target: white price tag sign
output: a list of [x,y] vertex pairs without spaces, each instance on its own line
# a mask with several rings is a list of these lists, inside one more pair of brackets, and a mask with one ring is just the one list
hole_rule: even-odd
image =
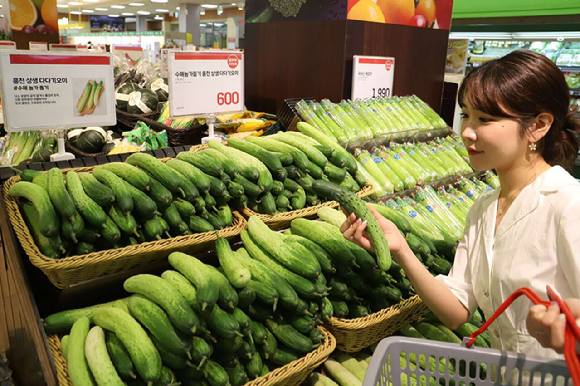
[[388,57],[362,56],[354,55],[353,60],[352,89],[351,100],[372,98],[389,97],[392,95],[395,66],[395,58]]
[[161,77],[164,78],[168,78],[169,68],[169,52],[176,51],[174,52],[178,52],[181,50],[175,49],[162,48],[160,51],[161,52],[160,59],[160,69]]
[[239,52],[213,51],[215,52],[202,51],[198,52],[169,52],[169,89],[170,115],[177,116],[204,115],[208,114],[240,111],[244,110],[244,66],[243,53]]
[[0,50],[16,50],[16,43],[12,41],[0,41]]
[[0,52],[0,78],[2,82],[2,100],[7,131],[15,131],[38,130],[61,127],[111,126],[116,124],[113,71],[113,59],[110,53],[93,54],[87,53],[34,53],[30,51]]
[[36,42],[30,41],[29,44],[29,49],[32,51],[48,51],[48,43],[44,42]]
[[140,46],[133,46],[113,45],[113,51],[114,55],[124,58],[129,59],[134,63],[138,61],[143,58],[143,48]]

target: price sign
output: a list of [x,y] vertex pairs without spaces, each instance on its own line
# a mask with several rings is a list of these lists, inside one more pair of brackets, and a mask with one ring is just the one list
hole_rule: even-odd
[[36,42],[30,41],[29,44],[29,49],[32,51],[48,51],[48,44],[45,42]]
[[16,50],[16,43],[12,41],[0,41],[0,50]]
[[351,100],[372,98],[389,97],[392,95],[395,66],[395,58],[389,57],[361,56],[354,55],[353,60],[352,91],[351,96]]
[[93,54],[87,53],[35,53],[30,51],[6,52],[0,52],[0,77],[2,81],[2,100],[7,131],[16,131],[37,130],[61,127],[111,126],[116,124],[113,71],[113,59],[110,53]]
[[169,68],[169,52],[173,51],[177,52],[180,50],[176,49],[172,49],[162,48],[160,51],[161,55],[160,56],[160,69],[161,77],[164,78],[168,78]]
[[114,55],[122,58],[129,59],[134,65],[138,61],[143,58],[143,48],[140,46],[118,45],[113,45],[113,51]]
[[240,111],[244,110],[244,66],[243,53],[235,51],[203,51],[199,52],[169,52],[169,98],[170,112],[172,116],[179,116],[202,115]]
[[49,45],[50,51],[67,51],[71,52],[84,51],[88,51],[87,46],[87,45],[64,44],[63,44],[51,44]]

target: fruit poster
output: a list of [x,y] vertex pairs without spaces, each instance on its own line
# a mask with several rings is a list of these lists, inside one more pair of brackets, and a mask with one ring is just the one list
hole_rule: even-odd
[[246,23],[257,23],[287,21],[331,20],[345,20],[347,15],[347,6],[348,0],[246,0]]
[[37,35],[45,35],[58,34],[58,17],[57,4],[56,0],[6,0],[7,7],[9,10],[8,15],[8,25],[12,34],[12,39],[16,41],[18,34],[29,34],[31,38],[28,40],[39,40]]
[[444,29],[449,30],[450,28],[453,4],[453,0],[348,0],[348,10],[347,19],[381,23],[405,25],[426,28]]

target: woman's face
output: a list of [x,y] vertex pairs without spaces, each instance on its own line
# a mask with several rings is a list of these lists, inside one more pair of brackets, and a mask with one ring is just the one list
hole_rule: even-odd
[[466,99],[462,108],[462,118],[461,133],[462,139],[468,151],[471,165],[476,170],[482,171],[492,169],[502,170],[511,167],[517,160],[522,158],[526,152],[526,141],[519,135],[519,123],[514,119],[494,117],[473,108]]

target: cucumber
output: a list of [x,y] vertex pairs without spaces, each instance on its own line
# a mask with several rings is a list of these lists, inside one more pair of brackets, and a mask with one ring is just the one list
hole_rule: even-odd
[[324,167],[324,172],[327,177],[332,181],[339,183],[345,180],[347,173],[345,169],[339,168],[330,163]]
[[149,197],[154,201],[158,208],[164,209],[172,203],[173,199],[173,194],[161,183],[154,178],[151,178],[150,183]]
[[48,177],[46,174],[42,173],[43,174],[36,175],[31,182],[40,187],[45,191],[48,191],[49,186],[48,183]]
[[291,235],[291,236],[283,238],[284,243],[290,245],[301,254],[304,255],[308,254],[313,256],[318,262],[321,268],[321,272],[325,274],[334,274],[336,271],[331,260],[330,256],[326,250],[314,242],[305,238],[295,235]]
[[[226,338],[220,337],[217,343],[219,351],[219,354],[235,354],[237,360],[238,354],[243,344],[243,340],[241,335],[236,335],[231,338]],[[221,362],[225,365],[227,365],[227,361]]]
[[175,370],[181,370],[187,367],[188,363],[186,356],[176,354],[173,352],[165,348],[153,335],[149,335],[149,338],[158,352],[161,358],[163,365],[171,368]]
[[320,151],[306,141],[300,139],[288,134],[279,132],[271,137],[274,139],[280,141],[296,148],[303,152],[309,159],[320,167],[324,167],[328,162],[327,157]]
[[193,182],[184,175],[180,173],[169,167],[168,169],[172,170],[180,181],[180,184],[183,190],[183,198],[193,203],[195,199],[200,196],[199,191]]
[[251,328],[252,336],[256,345],[263,345],[267,337],[267,331],[263,324],[259,323],[260,322],[251,321]]
[[265,323],[266,327],[271,331],[278,340],[291,349],[299,353],[307,353],[313,350],[312,342],[307,337],[300,333],[289,324],[279,323],[269,319]]
[[188,224],[190,229],[195,233],[200,233],[209,232],[215,230],[215,229],[211,223],[210,223],[204,219],[198,216],[191,216]]
[[200,365],[197,367],[201,368],[209,358],[211,354],[211,347],[206,341],[201,338],[197,337],[193,337],[191,347],[191,356],[195,363],[197,363]]
[[178,176],[176,171],[153,156],[145,153],[134,153],[125,160],[130,165],[136,166],[144,170],[161,183],[174,194],[184,197],[185,193],[181,184],[181,178]]
[[251,359],[256,351],[255,344],[254,346],[253,342],[248,339],[243,339],[243,343],[241,348],[240,349],[239,354],[242,359],[246,361]]
[[179,355],[186,355],[189,349],[189,345],[182,340],[177,334],[173,327],[169,318],[162,308],[144,296],[138,295],[132,295],[128,301],[128,307],[135,319],[141,323],[165,348]]
[[479,309],[474,312],[470,321],[468,322],[477,327],[481,327],[483,325],[484,321],[483,317]]
[[308,336],[315,327],[316,323],[314,319],[306,315],[301,316],[290,314],[284,315],[284,320],[292,326],[295,330],[304,335]]
[[69,335],[66,335],[62,337],[61,342],[61,353],[62,351],[64,358],[65,356],[65,360],[69,360],[67,359],[68,343]]
[[[251,288],[247,286],[241,290],[238,294],[239,301],[237,306],[243,309],[247,309],[251,304],[253,304],[256,299],[256,292]],[[276,295],[277,297],[277,293],[274,291]]]
[[280,243],[279,235],[275,232],[271,231],[265,223],[257,216],[252,216],[248,221],[248,231],[253,240],[281,264],[297,274],[310,279],[315,279],[320,274],[321,270],[320,266],[317,260],[311,257],[307,258],[303,256],[298,256],[291,247]]
[[135,235],[137,238],[139,235],[137,232],[137,226],[135,218],[129,213],[124,214],[114,205],[110,207],[109,212],[108,211],[109,216],[118,227],[123,234],[130,235]]
[[102,208],[84,192],[80,179],[77,173],[69,171],[66,176],[67,188],[78,210],[85,220],[95,227],[99,228],[104,227],[108,217]]
[[248,363],[246,367],[249,378],[250,379],[255,379],[261,376],[263,366],[264,366],[260,355],[257,351]]
[[382,285],[378,285],[373,288],[371,292],[371,296],[375,299],[385,299],[391,302],[396,303],[402,301],[402,295],[401,291],[397,287],[391,286]]
[[176,157],[178,159],[186,162],[194,166],[202,171],[206,174],[213,177],[217,178],[221,178],[224,174],[224,169],[222,165],[219,160],[214,159],[210,154],[206,154],[202,151],[200,152],[183,152],[179,153]]
[[218,214],[210,213],[209,212],[207,221],[211,224],[214,229],[223,229],[226,225],[222,220],[221,218],[216,215]]
[[326,323],[330,323],[334,313],[332,302],[327,298],[323,298],[323,302],[321,310],[321,315],[322,321]]
[[232,197],[236,198],[240,197],[245,194],[244,193],[244,188],[239,184],[233,181],[229,181],[228,184],[228,191]]
[[291,199],[293,195],[291,191],[286,189],[284,189],[280,195],[285,197],[289,200]]
[[[216,198],[221,197],[229,197],[230,195],[228,191],[227,187],[224,182],[217,178],[209,175],[207,177],[210,182],[210,186],[209,193],[212,196]],[[207,197],[206,200],[207,202]]]
[[174,252],[169,255],[169,263],[195,285],[197,292],[197,297],[198,307],[201,311],[210,310],[210,311],[219,298],[220,289],[219,285],[211,280],[211,277],[207,266],[197,259],[191,256],[178,252]]
[[217,150],[210,148],[202,150],[202,153],[208,154],[213,158],[220,162],[226,174],[233,179],[236,178],[239,173],[239,169],[235,162],[227,157],[223,154]]
[[343,236],[339,229],[329,224],[318,221],[312,221],[304,219],[294,219],[291,224],[292,233],[307,239],[318,244],[330,254],[337,265],[340,265],[346,268],[351,267],[355,264],[355,257],[346,243],[349,242]]
[[142,191],[149,191],[150,185],[150,176],[145,172],[127,163],[123,162],[115,162],[102,165],[100,167],[113,173],[120,177],[134,187]]
[[118,308],[127,313],[129,312],[128,308],[123,300],[117,300],[115,301],[79,309],[68,310],[53,314],[44,319],[43,324],[45,331],[50,334],[68,333],[71,329],[74,323],[79,319],[83,317],[86,317],[90,319],[99,308]]
[[278,293],[275,288],[267,284],[254,280],[250,280],[246,286],[255,292],[256,298],[267,305],[271,305],[275,312],[279,297]]
[[241,264],[232,250],[228,241],[225,239],[218,236],[216,243],[216,251],[221,267],[223,267],[225,273],[230,283],[237,288],[244,288],[251,279],[250,271]]
[[162,273],[161,277],[174,287],[182,296],[187,302],[194,311],[200,312],[197,302],[197,291],[196,289],[189,280],[178,272],[172,270],[168,270]]
[[242,186],[245,195],[255,197],[262,193],[262,189],[257,185],[252,182],[243,176],[242,175],[238,175],[233,181]]
[[284,184],[280,181],[276,181],[278,180],[274,181],[272,186],[271,193],[274,195],[279,195],[284,189]]
[[286,348],[282,346],[279,346],[278,349],[272,357],[271,360],[274,363],[280,366],[284,366],[294,361],[298,360],[298,356]]
[[177,172],[178,172],[194,183],[194,184],[201,193],[207,193],[210,188],[210,182],[205,173],[196,167],[189,163],[179,159],[170,159],[166,164]]
[[225,227],[231,226],[233,222],[233,214],[229,205],[223,205],[218,208],[218,211],[217,215],[220,220],[221,220]]
[[291,199],[291,205],[292,209],[296,210],[304,208],[304,207],[306,203],[306,194],[304,190],[301,187],[295,191]]
[[217,305],[215,305],[211,311],[206,311],[202,314],[204,318],[208,324],[209,328],[218,335],[224,338],[233,338],[236,336],[241,336],[239,323],[231,316]]
[[294,181],[288,178],[284,180],[284,188],[292,192],[296,192],[300,187],[300,185]]
[[199,326],[199,321],[198,317],[178,291],[166,281],[159,277],[147,274],[138,274],[124,281],[123,288],[130,293],[137,293],[145,296],[163,308],[167,313],[172,323],[181,331],[185,333],[194,333]]
[[162,212],[163,217],[168,224],[171,228],[179,228],[179,227],[183,222],[183,221],[176,207],[172,204],[171,204],[165,208]]
[[246,140],[259,146],[269,151],[271,151],[290,154],[292,156],[294,164],[302,171],[306,171],[308,162],[308,158],[302,151],[297,148],[282,142],[276,140],[271,137],[248,137]]
[[266,329],[266,338],[262,346],[262,351],[261,353],[264,358],[268,360],[269,359],[275,354],[278,349],[278,344],[276,339],[272,333],[269,329]]
[[274,197],[270,192],[265,192],[260,198],[261,202],[259,206],[261,209],[261,213],[270,214],[275,214],[277,211],[276,203]]
[[134,367],[128,352],[124,345],[114,333],[106,330],[105,335],[107,350],[115,368],[122,379],[135,379]]
[[410,337],[420,339],[427,339],[426,337],[414,328],[411,324],[406,324],[408,325],[403,326],[400,331],[401,335],[408,337]]
[[77,173],[81,182],[84,190],[87,195],[95,202],[102,207],[106,207],[112,204],[115,200],[115,196],[112,189],[98,181],[92,174],[86,172]]
[[48,180],[48,194],[51,202],[62,217],[71,221],[74,222],[77,217],[77,211],[75,205],[66,188],[62,171],[58,168],[52,168],[47,172]]
[[[469,323],[465,323],[454,331],[461,339],[468,337],[475,333],[479,328],[474,325]],[[475,345],[481,347],[486,348],[490,347],[485,340],[481,335],[480,335],[475,338]]]
[[318,165],[311,161],[309,161],[307,171],[310,176],[315,179],[321,179],[323,176],[323,169],[318,166]]
[[115,197],[115,204],[122,213],[129,213],[133,211],[133,199],[129,190],[121,178],[114,173],[104,168],[104,166],[98,166],[93,171],[93,176],[99,181],[110,188],[113,192]]
[[141,378],[147,382],[153,382],[159,378],[161,370],[161,359],[155,347],[142,327],[127,313],[115,308],[101,308],[96,310],[93,316],[93,322],[99,326],[115,333],[125,346],[137,371]]
[[251,320],[241,309],[237,308],[235,308],[232,313],[232,316],[238,323],[242,332],[246,332],[250,330],[250,326]]
[[340,318],[347,318],[349,313],[349,308],[345,301],[333,300],[331,301],[333,313],[333,317]]
[[116,370],[108,354],[105,339],[105,334],[102,328],[98,326],[94,326],[88,333],[86,339],[84,352],[87,362],[97,384],[102,385],[121,386],[125,385]]
[[416,323],[413,323],[412,326],[427,339],[432,340],[450,343],[456,343],[454,339],[449,336],[440,329],[431,324],[424,322],[420,322]]
[[277,156],[281,163],[283,167],[289,166],[292,165],[293,161],[293,158],[291,154],[287,153],[276,152],[272,152],[273,154]]
[[[156,203],[143,192],[130,184],[124,181],[125,186],[130,193],[133,200],[134,206],[134,211],[138,217],[142,220],[148,220],[154,217],[157,211],[157,207]],[[152,183],[150,178],[148,181],[148,187]]]
[[204,372],[205,378],[211,386],[229,386],[229,378],[227,373],[224,368],[217,363],[209,359],[206,364]]
[[36,184],[24,181],[19,181],[10,187],[8,192],[11,197],[24,197],[33,204],[39,216],[38,228],[41,234],[47,237],[54,236],[58,234],[60,226],[59,218],[56,213],[47,191]]
[[69,376],[73,385],[77,386],[96,386],[96,383],[91,372],[85,356],[85,346],[90,324],[89,318],[85,317],[81,317],[73,325],[69,336],[67,354],[67,365]]
[[54,259],[61,257],[61,248],[64,248],[59,236],[53,236],[49,238],[43,235],[40,229],[40,221],[38,213],[33,204],[27,202],[21,207],[27,224],[35,241],[37,246],[43,255]]
[[[253,279],[269,286],[277,291],[280,301],[287,309],[295,309],[298,304],[298,297],[294,289],[284,280],[279,276],[270,270],[260,262],[252,259],[247,255],[239,252],[243,249],[238,249],[238,258],[244,266],[250,270]],[[252,282],[251,281],[247,284],[250,286]],[[261,296],[257,293],[258,298]]]
[[189,202],[179,198],[174,201],[173,200],[173,204],[177,210],[183,221],[188,222],[189,222],[189,218],[195,214],[196,210],[192,203]]
[[111,218],[107,214],[106,219],[101,230],[101,235],[103,238],[105,240],[113,243],[121,239],[121,233],[119,228]]
[[207,268],[206,275],[209,275],[209,279],[213,282],[217,284],[219,288],[219,292],[218,303],[224,308],[229,310],[233,309],[237,306],[238,302],[238,297],[237,293],[233,288],[230,283],[225,276],[214,267],[208,265]]
[[289,180],[294,180],[298,178],[299,176],[299,169],[294,165],[289,165],[291,166],[286,166],[285,168],[287,171],[287,178],[285,181],[291,179]]
[[163,235],[165,232],[164,224],[161,222],[161,218],[155,215],[153,218],[146,221],[143,227],[144,229],[144,234],[149,241],[154,241],[161,240]]
[[246,249],[252,258],[260,262],[284,279],[293,287],[296,292],[304,297],[318,297],[323,294],[316,293],[316,289],[313,283],[307,279],[294,273],[283,266],[275,260],[262,248],[255,242],[248,232],[244,230],[241,235],[242,240]]
[[309,335],[310,340],[312,341],[314,346],[316,347],[323,343],[324,339],[324,335],[323,334],[319,329],[315,328],[314,328]]
[[315,180],[309,175],[305,175],[297,179],[297,183],[304,189],[304,191],[310,194],[314,194],[313,191],[312,186]]
[[256,158],[266,165],[270,170],[275,178],[282,180],[287,177],[287,173],[279,159],[276,155],[253,143],[230,137],[228,140],[228,145],[244,152]]

